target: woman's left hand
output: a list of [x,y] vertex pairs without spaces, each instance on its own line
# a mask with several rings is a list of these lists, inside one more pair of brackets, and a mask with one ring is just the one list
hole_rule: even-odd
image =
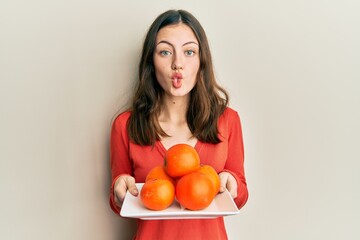
[[220,174],[219,172],[220,184],[220,192],[224,192],[226,188],[228,190],[233,198],[236,198],[237,196],[237,183],[235,178],[228,172],[221,172]]

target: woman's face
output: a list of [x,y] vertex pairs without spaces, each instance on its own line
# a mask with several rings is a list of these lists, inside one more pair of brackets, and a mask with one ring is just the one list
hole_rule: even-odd
[[159,30],[156,39],[156,45],[154,53],[154,62],[156,78],[158,82],[164,90],[166,95],[173,97],[178,97],[187,96],[196,84],[196,79],[200,64],[199,51],[199,44],[196,37],[191,28],[184,24],[180,23],[175,25],[169,25]]

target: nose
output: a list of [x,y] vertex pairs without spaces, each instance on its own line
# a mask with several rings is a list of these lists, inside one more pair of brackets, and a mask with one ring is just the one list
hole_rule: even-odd
[[182,71],[183,67],[183,60],[181,55],[176,53],[172,56],[175,56],[173,57],[172,68],[174,70],[179,70],[181,69]]

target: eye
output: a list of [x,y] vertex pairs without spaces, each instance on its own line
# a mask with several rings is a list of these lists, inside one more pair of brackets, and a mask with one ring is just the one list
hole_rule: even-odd
[[185,55],[190,56],[194,55],[195,53],[195,51],[191,50],[187,50],[186,52],[185,50]]
[[171,52],[166,50],[161,50],[160,53],[160,55],[164,56],[168,56],[171,55]]

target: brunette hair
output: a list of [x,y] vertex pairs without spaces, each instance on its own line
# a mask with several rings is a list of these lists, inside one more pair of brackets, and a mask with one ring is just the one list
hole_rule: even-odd
[[142,145],[154,145],[157,140],[161,137],[168,136],[160,126],[158,120],[161,108],[163,90],[158,83],[156,79],[153,60],[157,34],[162,27],[183,23],[190,27],[194,33],[199,43],[199,50],[200,64],[196,83],[190,94],[190,99],[187,114],[187,124],[194,137],[203,142],[216,144],[220,142],[217,124],[220,116],[228,105],[228,93],[220,86],[216,82],[208,41],[204,30],[199,22],[193,15],[186,11],[182,10],[170,10],[163,13],[157,17],[150,27],[145,38],[138,70],[138,80],[131,108],[132,113],[129,119],[127,127],[130,139],[137,144]]

